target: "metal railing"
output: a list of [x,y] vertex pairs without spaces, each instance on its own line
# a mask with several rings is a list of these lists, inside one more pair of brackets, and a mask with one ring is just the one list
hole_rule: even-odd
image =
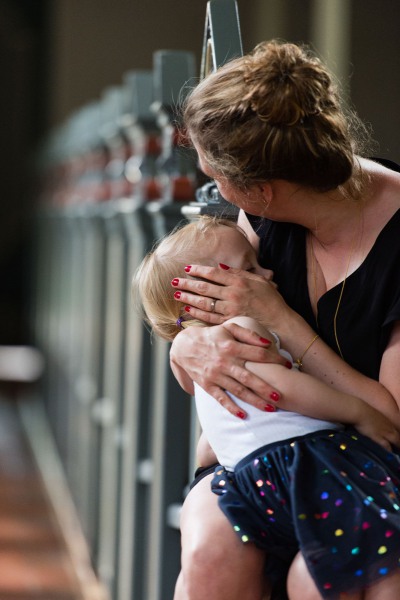
[[[107,587],[113,600],[171,600],[180,565],[179,511],[195,466],[194,454],[198,431],[192,400],[180,389],[169,368],[169,343],[152,337],[130,304],[131,276],[153,242],[183,220],[208,211],[235,214],[210,185],[196,193],[198,185],[196,158],[192,152],[178,147],[179,106],[186,83],[196,76],[194,55],[181,51],[159,51],[154,54],[153,70],[126,72],[121,85],[106,89],[99,100],[84,106],[50,136],[40,157],[41,188],[40,207],[37,214],[37,239],[32,320],[37,344],[45,358],[46,367],[42,389],[46,412],[97,573]],[[201,74],[242,52],[236,2],[229,0],[210,0],[207,7]]]

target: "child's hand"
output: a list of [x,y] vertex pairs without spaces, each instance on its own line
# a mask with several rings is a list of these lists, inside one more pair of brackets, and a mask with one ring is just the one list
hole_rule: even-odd
[[354,423],[355,428],[362,434],[368,437],[385,448],[387,450],[392,451],[393,446],[400,447],[400,434],[393,424],[382,414],[370,406],[366,404],[358,421]]

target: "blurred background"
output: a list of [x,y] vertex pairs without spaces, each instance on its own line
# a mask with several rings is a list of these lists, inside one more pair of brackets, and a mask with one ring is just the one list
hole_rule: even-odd
[[[168,368],[168,346],[151,340],[138,319],[129,314],[129,281],[135,266],[151,243],[182,219],[219,208],[218,199],[195,195],[203,181],[196,171],[195,156],[179,153],[174,122],[181,84],[200,76],[208,2],[201,0],[0,0],[0,157],[2,192],[0,198],[0,381],[0,405],[7,404],[0,417],[0,488],[15,466],[8,464],[20,432],[25,430],[35,465],[21,447],[22,474],[31,476],[31,469],[49,468],[39,455],[52,456],[57,463],[58,482],[76,519],[72,528],[85,547],[94,577],[112,600],[170,600],[179,567],[179,512],[195,463],[193,456],[198,430],[191,403],[173,381]],[[242,48],[245,53],[262,40],[274,37],[311,44],[341,81],[348,102],[372,128],[378,156],[400,162],[400,2],[394,0],[237,0]],[[30,359],[31,379],[39,378],[39,385],[22,389],[2,349],[29,345],[42,353]],[[238,34],[230,19],[221,18],[217,35],[226,40]],[[28,596],[27,586],[21,598],[62,599],[54,591]],[[35,517],[29,500],[22,526]],[[101,598],[82,591],[69,599]],[[49,506],[58,501],[45,491]],[[0,598],[3,571],[0,552]],[[9,399],[19,407],[10,413]],[[0,522],[7,511],[0,505]]]

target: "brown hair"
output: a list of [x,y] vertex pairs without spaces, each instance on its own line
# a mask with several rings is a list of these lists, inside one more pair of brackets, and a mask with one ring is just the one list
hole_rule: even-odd
[[331,76],[321,61],[306,48],[295,44],[272,41],[260,43],[250,54],[233,60],[205,78],[187,97],[184,108],[183,119],[189,137],[201,148],[210,167],[236,185],[245,188],[256,182],[281,179],[307,186],[322,192],[336,188],[348,181],[353,172],[355,153],[362,153],[361,145],[368,137],[368,132],[356,115],[344,112],[336,87]]
[[[156,334],[167,340],[172,340],[189,321],[182,321],[182,327],[177,324],[178,317],[190,318],[188,314],[184,312],[182,304],[174,299],[174,289],[171,285],[172,278],[178,277],[189,277],[183,269],[186,264],[196,263],[211,266],[216,266],[210,255],[210,250],[213,240],[217,240],[218,228],[224,226],[236,229],[244,234],[235,222],[217,217],[203,216],[196,220],[183,226],[177,226],[173,231],[157,242],[153,248],[145,257],[135,273],[132,284],[133,299],[137,309],[142,309],[142,316]],[[190,324],[206,325],[198,321]]]

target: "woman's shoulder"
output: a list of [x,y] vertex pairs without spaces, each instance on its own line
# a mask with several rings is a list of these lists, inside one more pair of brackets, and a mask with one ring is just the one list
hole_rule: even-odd
[[386,159],[370,159],[366,164],[370,179],[369,194],[367,188],[365,202],[362,206],[362,212],[364,247],[369,251],[378,246],[389,243],[400,250],[399,238],[400,202],[400,165]]
[[379,157],[371,157],[369,160],[382,166],[392,171],[399,172],[400,174],[400,165],[396,162],[390,159]]
[[[400,222],[400,206],[394,213],[390,215],[383,227],[380,230],[373,246],[373,248],[381,249],[385,245],[392,255],[400,256],[400,238],[399,234]],[[388,260],[388,255],[386,254],[382,256],[383,260]]]
[[368,176],[368,185],[365,189],[368,204],[374,209],[379,209],[379,212],[387,214],[391,217],[400,207],[400,165],[388,159],[375,158],[366,159],[364,163],[366,172]]

